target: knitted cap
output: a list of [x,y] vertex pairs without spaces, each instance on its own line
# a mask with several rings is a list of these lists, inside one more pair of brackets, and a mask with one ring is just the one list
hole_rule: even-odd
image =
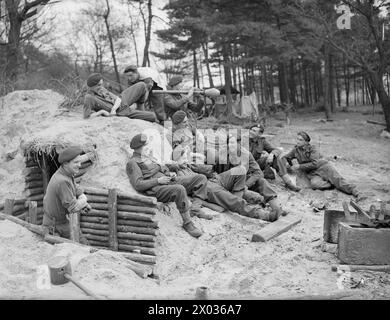
[[102,75],[99,73],[94,73],[90,75],[87,80],[87,85],[88,87],[92,87],[98,84],[102,78]]
[[299,132],[298,135],[302,137],[306,142],[310,142],[311,140],[310,136],[305,132],[303,131]]
[[70,147],[64,150],[59,154],[58,161],[61,164],[72,161],[75,158],[79,155],[83,153],[83,150],[79,147]]
[[178,110],[180,111],[176,111],[172,116],[172,120],[173,124],[175,124],[176,125],[181,123],[187,115],[183,110]]
[[147,137],[146,135],[141,133],[142,134],[138,134],[133,137],[130,143],[130,148],[133,149],[137,149],[145,145],[147,141]]

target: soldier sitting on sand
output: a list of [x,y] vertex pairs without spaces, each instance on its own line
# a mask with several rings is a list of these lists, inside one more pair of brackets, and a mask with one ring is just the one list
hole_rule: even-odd
[[112,93],[103,86],[103,80],[102,75],[98,73],[94,73],[89,76],[87,82],[88,90],[84,100],[83,114],[85,118],[100,116],[109,116],[114,115],[127,117],[133,119],[138,119],[153,122],[157,122],[154,112],[143,111],[143,106],[148,94],[146,84],[142,82],[137,83],[124,90],[119,97]]
[[[347,194],[351,194],[356,197],[361,198],[361,197],[355,185],[347,182],[327,160],[323,159],[321,154],[316,150],[315,146],[310,144],[311,138],[306,132],[301,131],[297,135],[297,145],[289,152],[282,156],[283,161],[287,161],[291,164],[293,159],[297,159],[298,163],[291,166],[291,170],[294,171],[300,170],[306,174],[310,181],[311,188],[321,190],[329,189],[333,186],[339,190]],[[287,174],[287,172],[283,172],[280,174]]]

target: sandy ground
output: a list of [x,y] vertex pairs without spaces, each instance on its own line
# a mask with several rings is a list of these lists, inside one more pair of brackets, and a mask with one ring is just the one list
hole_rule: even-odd
[[[175,209],[169,215],[160,213],[157,217],[160,228],[158,244],[159,255],[156,270],[160,279],[142,279],[126,267],[126,260],[97,252],[92,254],[74,245],[65,244],[52,246],[25,229],[8,221],[0,221],[0,298],[19,299],[86,299],[85,295],[70,283],[61,286],[41,287],[45,280],[44,266],[53,255],[65,255],[71,260],[74,277],[97,294],[109,299],[193,299],[198,286],[207,286],[211,298],[252,298],[307,294],[323,294],[340,291],[340,282],[345,289],[352,289],[362,278],[364,283],[354,290],[359,294],[355,298],[390,299],[390,274],[371,272],[354,272],[351,277],[341,282],[341,275],[331,271],[330,266],[338,263],[336,255],[321,251],[322,237],[323,211],[315,212],[309,203],[316,201],[326,202],[329,208],[341,209],[341,202],[350,197],[334,190],[322,192],[305,189],[300,194],[285,190],[279,178],[273,183],[278,192],[280,200],[291,216],[301,217],[302,222],[291,230],[266,243],[250,243],[253,234],[268,223],[231,214],[207,211],[215,215],[212,222],[195,218],[195,223],[206,232],[200,239],[194,239],[181,229],[179,215]],[[12,194],[21,195],[24,188],[21,170],[25,167],[20,150],[12,160],[7,160],[6,154],[19,148],[20,144],[32,138],[50,135],[50,139],[75,129],[82,123],[86,126],[79,135],[79,141],[87,143],[92,135],[97,134],[98,146],[99,162],[86,176],[82,183],[110,187],[117,187],[128,192],[132,191],[123,169],[127,158],[128,142],[136,130],[145,129],[145,122],[125,119],[97,119],[87,123],[79,120],[80,114],[61,114],[56,108],[62,97],[50,91],[26,91],[10,94],[3,100],[2,121],[0,128],[1,163],[0,168],[0,200]],[[390,141],[379,137],[381,126],[366,124],[367,119],[383,120],[383,115],[369,116],[356,112],[336,114],[334,122],[317,122],[323,115],[319,113],[295,115],[290,126],[279,127],[280,121],[271,120],[265,133],[275,134],[271,141],[287,150],[294,145],[295,134],[300,130],[305,130],[311,134],[313,141],[327,157],[339,156],[337,160],[332,160],[338,170],[369,197],[361,203],[364,208],[380,199],[390,203]],[[210,127],[211,120],[201,121],[200,126]],[[53,120],[58,129],[52,133]],[[102,152],[108,149],[111,155]]]

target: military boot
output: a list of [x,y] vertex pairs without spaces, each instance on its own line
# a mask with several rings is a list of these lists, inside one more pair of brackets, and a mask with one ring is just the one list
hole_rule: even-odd
[[191,220],[189,211],[185,211],[187,212],[181,213],[183,220],[183,229],[187,232],[192,236],[196,238],[200,237],[203,233],[200,229],[197,228]]
[[199,218],[205,219],[208,220],[212,220],[213,218],[213,216],[204,212],[201,208],[202,204],[202,200],[197,198],[195,198],[192,203],[191,207],[190,208],[190,215],[191,217],[196,216]]
[[278,202],[276,198],[273,199],[268,202],[268,203],[270,207],[275,213],[278,217],[287,215],[288,213],[282,209],[281,205]]
[[269,211],[259,207],[259,208],[256,209],[252,218],[259,219],[266,221],[273,222],[277,220],[279,216],[278,215],[274,210],[269,210]]
[[294,184],[291,178],[288,174],[284,175],[283,174],[282,178],[288,188],[294,191],[298,192],[302,189],[301,188]]

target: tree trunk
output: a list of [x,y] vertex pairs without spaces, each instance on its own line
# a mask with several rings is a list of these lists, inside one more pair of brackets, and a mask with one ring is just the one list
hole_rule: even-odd
[[349,72],[349,68],[347,65],[346,60],[344,55],[343,60],[344,80],[345,91],[346,97],[346,106],[348,109],[349,105],[349,101],[350,85]]
[[198,88],[200,87],[199,82],[199,77],[197,61],[196,51],[197,50],[193,49],[193,68],[194,72],[193,79],[193,86]]
[[202,50],[203,48],[205,62],[208,76],[209,80],[209,83],[210,87],[214,87],[213,77],[212,77],[210,65],[208,55],[208,42],[207,42],[203,44],[202,45]]
[[120,92],[121,90],[122,92],[121,80],[120,82],[120,77],[117,65],[115,53],[114,46],[109,24],[108,19],[110,12],[110,8],[108,0],[106,0],[107,10],[107,11],[104,16],[105,26],[106,24],[107,35],[109,39],[110,47],[111,52],[116,76],[116,80],[119,85]]
[[331,70],[330,65],[331,61],[330,54],[330,49],[328,44],[325,44],[325,61],[324,88],[324,101],[325,115],[327,120],[331,120],[331,103],[332,105],[331,98],[331,92],[333,88],[331,86]]
[[341,90],[339,80],[337,69],[337,66],[334,67],[334,72],[336,83],[337,100],[338,107],[342,106],[341,105]]
[[386,131],[390,133],[390,98],[388,94],[386,92],[383,81],[383,74],[378,74],[372,73],[371,72],[370,77],[372,84],[377,92],[380,103],[381,103],[385,118],[386,124]]
[[225,45],[223,48],[222,52],[223,58],[223,62],[225,86],[225,90],[227,107],[227,112],[228,122],[231,118],[232,114],[232,102],[231,87],[232,83],[230,66],[229,65],[229,61],[228,50]]
[[151,38],[152,18],[153,20],[152,7],[152,0],[148,0],[147,6],[148,8],[148,22],[145,37],[145,44],[143,58],[142,66],[144,67],[146,66],[150,66],[149,53],[149,49]]

